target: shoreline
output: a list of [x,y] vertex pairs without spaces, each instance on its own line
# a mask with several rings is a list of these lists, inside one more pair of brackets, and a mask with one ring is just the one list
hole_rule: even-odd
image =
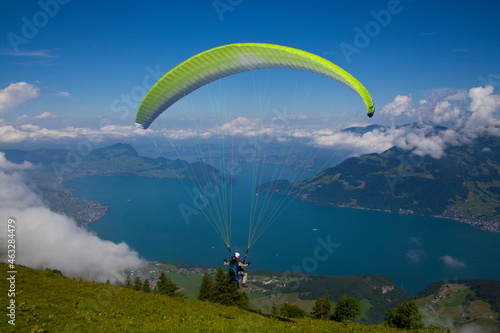
[[483,221],[479,218],[472,216],[468,218],[463,218],[451,216],[447,216],[447,214],[451,214],[451,212],[446,211],[439,215],[430,215],[416,214],[410,210],[401,210],[398,212],[394,212],[390,210],[378,209],[370,208],[359,206],[338,205],[334,204],[325,204],[307,200],[300,199],[296,197],[295,198],[305,203],[317,206],[358,209],[363,210],[376,211],[402,215],[411,215],[427,217],[432,217],[444,219],[452,221],[457,222],[468,224],[475,228],[479,230],[491,232],[500,232],[500,223],[495,223],[491,221]]

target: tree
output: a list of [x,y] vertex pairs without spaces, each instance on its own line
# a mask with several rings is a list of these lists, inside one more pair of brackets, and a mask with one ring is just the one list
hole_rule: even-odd
[[351,297],[347,297],[343,296],[336,304],[335,310],[331,318],[332,320],[340,322],[352,322],[356,321],[356,317],[361,314],[361,307],[359,303],[355,298]]
[[217,303],[225,305],[235,305],[235,300],[237,292],[238,294],[238,289],[236,284],[229,280],[229,274],[219,267],[216,273],[215,280],[215,284],[213,289],[212,300]]
[[129,274],[127,274],[124,284],[126,288],[131,288],[133,286],[131,278]]
[[138,291],[142,289],[142,282],[139,276],[136,276],[134,280],[134,282],[133,289]]
[[142,291],[146,292],[144,293],[149,293],[151,292],[150,283],[148,279],[146,279],[143,284],[142,287]]
[[291,305],[287,303],[283,303],[280,308],[280,315],[290,318],[304,318],[308,316],[307,312],[306,312],[298,306],[296,305]]
[[176,292],[178,288],[178,286],[170,280],[170,279],[163,271],[160,275],[156,285],[157,287],[156,293],[173,297],[178,296],[179,293]]
[[215,283],[213,286],[210,301],[221,304],[226,305],[236,305],[244,308],[249,307],[249,299],[246,293],[238,291],[237,284],[229,280],[229,275],[226,271],[219,267],[216,273],[215,279]]
[[312,309],[313,311],[311,314],[311,318],[316,319],[329,320],[331,315],[331,305],[328,294],[327,296],[320,297],[317,299]]
[[205,301],[209,301],[211,299],[214,287],[214,284],[212,280],[208,275],[206,271],[203,276],[199,291],[199,292],[196,298],[199,300]]
[[422,320],[422,317],[419,313],[418,307],[414,301],[406,302],[399,305],[394,308],[390,309],[386,312],[384,325],[390,327],[404,329],[418,330],[423,328],[424,324]]

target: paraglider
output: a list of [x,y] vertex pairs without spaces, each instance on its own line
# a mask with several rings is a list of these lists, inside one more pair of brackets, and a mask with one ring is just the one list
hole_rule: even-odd
[[235,252],[228,263],[225,258],[223,262],[225,266],[229,266],[229,277],[230,281],[235,281],[239,285],[240,279],[242,283],[242,287],[247,287],[246,280],[247,282],[247,274],[244,270],[244,268],[250,265],[251,261],[249,259],[248,263],[245,263],[246,259],[246,254],[245,259],[241,260],[239,252]]
[[[360,96],[366,105],[368,117],[372,117],[375,111],[372,99],[368,91],[359,81],[346,71],[333,63],[317,55],[299,49],[278,45],[258,43],[243,43],[220,46],[200,53],[184,61],[172,69],[156,82],[143,99],[138,110],[135,122],[137,128],[146,129],[164,112],[181,99],[201,87],[219,79],[240,73],[261,69],[283,68],[310,72],[327,77],[348,87]],[[203,199],[203,203],[210,211],[205,215],[216,231],[226,244],[231,255],[232,175],[228,177],[231,188],[231,195],[220,194],[208,140],[206,140],[212,171],[204,171],[205,177],[214,174],[216,192],[212,196],[206,195],[206,191],[194,171],[192,175],[196,180],[194,192]],[[264,213],[268,207],[272,195],[275,191],[275,185],[271,193],[261,200],[267,200],[265,206],[257,213],[257,205],[260,197],[258,191],[251,201],[253,214],[250,222],[247,253],[253,244],[280,214],[276,214],[285,201],[279,202],[274,207],[269,218],[263,219]],[[242,268],[251,263],[246,264],[235,256],[235,262],[231,264],[224,261],[224,265],[229,265],[230,279],[239,282],[241,278],[244,284],[247,277]],[[200,159],[204,161],[200,151],[200,143],[198,142],[193,146],[197,147]],[[283,192],[287,198],[295,185],[290,183],[292,188]],[[266,157],[264,154],[260,176],[261,181]],[[208,198],[218,198],[218,202],[214,201],[213,210]],[[233,144],[231,141],[231,167],[231,171],[233,164]],[[188,163],[191,163],[184,149],[180,146]],[[175,150],[179,146],[171,143]],[[287,165],[287,157],[283,165]]]

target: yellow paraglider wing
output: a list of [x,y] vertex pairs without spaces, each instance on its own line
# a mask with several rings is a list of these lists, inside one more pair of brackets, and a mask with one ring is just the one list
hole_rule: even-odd
[[154,120],[163,112],[180,99],[197,89],[213,81],[235,74],[258,69],[273,68],[286,68],[306,71],[322,75],[340,82],[353,90],[361,96],[367,107],[368,116],[372,116],[374,112],[373,102],[370,95],[363,85],[350,74],[341,68],[322,57],[300,50],[279,45],[252,43],[231,44],[211,49],[194,56],[181,63],[166,74],[151,88],[141,103],[136,118],[136,126],[146,130]]

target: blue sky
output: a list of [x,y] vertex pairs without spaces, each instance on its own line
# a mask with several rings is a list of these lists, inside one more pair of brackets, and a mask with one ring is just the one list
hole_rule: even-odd
[[[491,83],[497,88],[500,74],[500,22],[498,18],[500,3],[493,1],[350,1],[251,1],[247,0],[193,1],[153,1],[137,4],[92,1],[43,0],[6,2],[0,15],[0,89],[5,89],[13,83],[25,82],[36,89],[25,102],[12,103],[0,112],[3,125],[19,126],[22,121],[14,121],[21,116],[35,117],[45,113],[70,125],[73,119],[84,119],[88,128],[99,127],[98,119],[104,117],[117,118],[112,106],[124,105],[123,97],[142,85],[150,70],[164,73],[192,55],[220,45],[241,42],[259,42],[279,44],[306,50],[319,55],[346,69],[362,82],[371,94],[378,110],[398,97],[411,95],[415,103],[435,89],[449,89],[465,92],[474,87]],[[312,89],[308,102],[312,107],[326,110],[362,110],[364,103],[354,94],[350,94],[325,79],[308,73],[296,74],[268,70],[255,74],[259,85],[269,82],[274,105],[289,105],[287,84],[289,80],[295,81],[298,89]],[[254,79],[246,73],[206,89],[227,89],[225,98],[234,103],[244,97]],[[191,106],[208,113],[206,95],[198,92],[187,101]],[[128,107],[127,117],[118,121],[119,125],[133,124],[135,110],[134,105]],[[375,122],[389,124],[389,118],[381,116]],[[367,120],[359,116],[359,122]]]

